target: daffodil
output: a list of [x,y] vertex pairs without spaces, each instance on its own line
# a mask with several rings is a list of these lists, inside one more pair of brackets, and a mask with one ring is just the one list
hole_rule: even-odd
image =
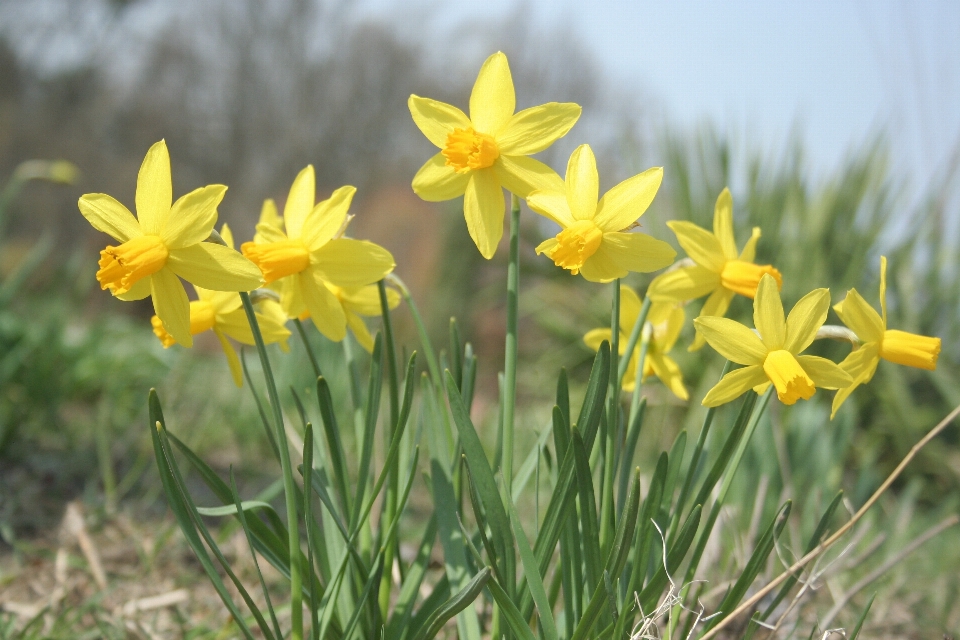
[[502,187],[524,199],[534,189],[559,186],[559,177],[548,166],[527,156],[544,150],[570,130],[580,116],[581,106],[571,103],[548,103],[514,113],[516,104],[513,81],[506,56],[499,52],[490,56],[482,65],[469,100],[470,117],[454,106],[414,95],[410,96],[408,103],[414,121],[427,138],[441,150],[424,164],[413,179],[412,188],[425,201],[446,201],[464,195],[464,213],[469,233],[483,256],[488,259],[492,257],[501,238],[506,207]]
[[[754,265],[756,244],[761,234],[760,227],[754,227],[750,238],[738,255],[733,228],[732,199],[729,189],[725,188],[716,201],[712,233],[688,221],[673,221],[666,223],[675,232],[678,242],[695,264],[670,271],[659,276],[651,283],[648,293],[652,300],[668,302],[684,302],[710,294],[700,311],[700,316],[724,316],[735,293],[754,299],[761,276],[768,273],[775,278],[778,288],[782,287],[781,273],[770,265]],[[704,337],[699,332],[688,350],[695,351],[704,345]]]
[[[647,348],[642,375],[642,381],[651,375],[655,375],[680,399],[687,400],[689,396],[683,381],[682,372],[677,364],[668,354],[672,349],[681,331],[685,318],[685,314],[681,306],[668,303],[653,303],[648,312],[647,321],[652,327],[652,335]],[[642,307],[642,301],[632,289],[621,285],[620,316],[619,354],[623,354],[629,340],[629,333],[636,322]],[[584,335],[584,341],[588,347],[597,351],[604,340],[609,341],[612,335],[611,328],[596,328]],[[636,382],[636,374],[640,350],[638,346],[633,352],[623,380],[623,389],[629,392],[634,390]]]
[[835,396],[832,409],[832,417],[850,394],[859,386],[871,380],[881,359],[907,366],[928,370],[935,370],[941,347],[941,339],[887,328],[886,283],[887,260],[882,255],[880,274],[880,297],[881,315],[876,312],[855,289],[851,289],[844,300],[833,307],[847,327],[853,331],[862,345],[850,353],[840,365],[853,379],[852,384],[841,389]]
[[746,366],[726,374],[703,400],[703,406],[714,407],[729,402],[751,389],[762,393],[773,383],[780,401],[789,405],[801,398],[810,399],[817,388],[838,389],[848,386],[852,381],[851,377],[836,364],[824,358],[799,354],[811,344],[826,318],[830,303],[829,289],[816,289],[802,298],[785,319],[777,283],[773,276],[766,274],[760,280],[754,303],[754,319],[756,333],[743,325],[727,318],[702,316],[693,322],[709,344],[728,360]]
[[[381,310],[378,287],[372,284],[362,287],[339,287],[328,282],[326,286],[337,298],[343,309],[347,324],[363,348],[372,353],[374,340],[360,316],[381,316]],[[258,224],[270,226],[282,231],[283,223],[272,198],[264,201]],[[400,303],[400,293],[387,286],[386,291],[389,309],[395,309]],[[297,318],[301,320],[308,320],[310,316],[309,310],[304,310]],[[254,242],[262,240],[259,231],[254,237]],[[342,228],[344,229],[352,216],[348,215]],[[283,287],[275,287],[279,291]]]
[[348,218],[347,213],[356,189],[351,186],[340,187],[327,199],[315,205],[315,178],[313,166],[309,165],[298,174],[291,187],[283,212],[283,229],[269,221],[257,225],[257,240],[241,245],[242,253],[259,266],[268,285],[276,282],[280,287],[283,308],[288,317],[297,318],[307,311],[320,332],[332,340],[340,342],[346,335],[347,317],[337,296],[327,287],[327,283],[340,287],[362,287],[380,280],[394,268],[394,259],[388,251],[374,243],[341,237]]
[[[220,342],[228,361],[233,379],[237,387],[242,386],[243,377],[241,364],[234,348],[227,338],[231,338],[243,344],[254,345],[255,341],[238,293],[212,291],[194,286],[198,299],[190,302],[190,333],[195,335],[212,330]],[[256,317],[265,344],[280,343],[281,349],[288,350],[286,341],[291,332],[284,326],[287,318],[276,301],[266,299],[257,303]],[[151,319],[153,331],[166,349],[178,342],[166,329],[164,323],[155,314]],[[233,237],[229,228],[225,223],[219,233],[228,247],[233,248]]]
[[644,234],[628,232],[649,206],[656,194],[662,179],[662,168],[652,168],[620,183],[598,200],[599,180],[595,157],[589,145],[580,145],[569,158],[565,181],[559,189],[538,190],[528,195],[527,202],[531,209],[559,224],[563,228],[556,237],[547,239],[535,249],[538,254],[544,253],[557,265],[594,282],[609,282],[630,272],[650,272],[669,265],[677,253],[668,244]]
[[149,149],[139,171],[135,198],[137,217],[115,199],[105,194],[85,194],[78,201],[79,210],[94,227],[121,242],[119,246],[109,246],[102,251],[96,276],[102,289],[109,289],[114,296],[124,300],[137,300],[152,296],[155,313],[176,341],[188,347],[192,345],[189,301],[180,278],[209,290],[232,292],[253,290],[262,283],[261,274],[255,265],[231,248],[203,241],[209,237],[217,218],[217,208],[227,188],[222,185],[210,185],[194,190],[172,203],[172,186],[169,155],[165,142],[161,140]]

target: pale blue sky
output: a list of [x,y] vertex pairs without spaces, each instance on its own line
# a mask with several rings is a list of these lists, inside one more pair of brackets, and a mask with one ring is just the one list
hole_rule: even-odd
[[[525,3],[529,19],[545,31],[563,24],[593,52],[611,79],[650,102],[675,125],[690,126],[709,118],[725,131],[754,146],[776,148],[798,131],[805,141],[813,174],[828,174],[851,148],[881,130],[888,133],[896,167],[919,189],[943,169],[960,141],[960,2],[941,0],[874,0],[869,2],[809,0],[762,1],[752,0],[658,2],[619,0],[585,3],[570,0],[536,0]],[[399,2],[395,0],[375,0],[367,7],[402,24],[429,47],[433,39],[446,42],[442,27],[509,14],[519,5],[513,0]],[[485,54],[477,51],[477,66]]]

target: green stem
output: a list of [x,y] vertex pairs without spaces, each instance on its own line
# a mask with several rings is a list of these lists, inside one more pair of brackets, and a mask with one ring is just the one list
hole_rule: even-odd
[[[386,288],[383,279],[378,284],[384,335],[384,346],[386,350],[387,362],[387,374],[390,392],[389,400],[390,412],[390,423],[385,432],[385,451],[389,449],[399,427],[399,384],[391,318]],[[395,545],[388,545],[384,550],[384,568],[379,589],[378,601],[382,618],[386,619],[388,615],[392,582],[392,570],[395,560]],[[385,509],[382,529],[389,527],[396,517],[398,486],[398,469],[395,464],[390,470],[386,488]]]
[[504,480],[504,501],[512,500],[512,484],[514,441],[514,420],[516,396],[516,380],[518,333],[519,252],[520,205],[518,196],[513,194],[510,218],[510,246],[507,285],[507,328],[505,349],[503,408],[503,456],[502,465]]
[[607,550],[612,542],[613,522],[613,488],[615,473],[616,442],[618,438],[620,394],[620,380],[618,375],[619,361],[620,278],[613,281],[613,293],[611,315],[611,351],[606,438],[603,464],[604,468],[601,501],[600,526],[600,545],[602,557],[606,557]]
[[620,364],[618,372],[618,379],[621,386],[626,373],[626,369],[641,333],[643,327],[646,321],[652,302],[648,297],[643,300],[640,312],[634,324],[625,349],[620,360]]
[[320,377],[323,375],[318,362],[314,354],[308,339],[306,332],[300,319],[295,317],[294,323],[303,343],[314,371],[316,377]]
[[291,640],[303,640],[302,597],[302,580],[300,562],[301,550],[300,546],[297,496],[290,456],[288,440],[285,436],[283,418],[279,398],[263,338],[258,324],[253,306],[248,293],[239,292],[255,342],[267,385],[268,397],[273,408],[275,436],[280,452],[287,518],[291,589]]
[[644,330],[646,326],[646,321],[652,302],[648,298],[643,301],[641,310],[635,323],[622,360],[618,377],[622,386],[627,367],[637,342],[637,337],[641,336],[641,349],[635,374],[635,385],[631,400],[628,424],[632,424],[639,407],[642,375],[649,346],[649,342],[652,338],[652,330]]

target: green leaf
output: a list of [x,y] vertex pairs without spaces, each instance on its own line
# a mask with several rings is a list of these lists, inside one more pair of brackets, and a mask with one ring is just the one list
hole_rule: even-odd
[[587,584],[590,589],[594,588],[600,584],[602,570],[599,543],[599,534],[597,522],[595,494],[588,456],[579,432],[573,431],[572,447],[575,461],[583,542],[582,546],[584,554]]
[[227,505],[219,507],[197,507],[197,512],[201,515],[211,517],[219,517],[237,515],[239,510],[247,511],[253,509],[259,508],[264,509],[274,509],[269,503],[253,500],[240,502],[239,505]]
[[379,413],[382,384],[383,357],[382,334],[378,332],[375,339],[370,371],[366,406],[364,413],[365,418],[363,436],[358,464],[358,471],[356,495],[353,501],[355,509],[352,515],[351,529],[355,529],[359,525],[360,513],[360,505],[364,505],[364,495],[369,480],[370,468],[377,422]]
[[408,569],[404,579],[391,616],[384,633],[385,638],[400,638],[404,630],[408,628],[412,616],[413,608],[429,563],[437,532],[437,520],[435,515],[431,515],[427,525],[416,557]]
[[466,586],[441,606],[435,609],[422,628],[422,631],[415,636],[415,640],[429,640],[435,637],[448,621],[471,604],[482,591],[490,579],[492,573],[490,567],[484,567]]
[[[836,495],[827,508],[822,516],[801,557],[807,555],[817,547],[829,528],[829,524],[837,508],[840,505],[844,491],[840,490]],[[796,574],[791,576],[786,580],[776,596],[763,613],[760,619],[765,620],[786,596],[797,582],[802,570]]]
[[317,378],[317,394],[321,417],[328,445],[335,483],[336,490],[341,502],[341,516],[345,521],[350,520],[351,511],[350,494],[348,487],[349,478],[345,455],[336,418],[333,409],[333,402],[329,387],[323,376]]
[[[501,572],[509,581],[515,574],[515,559],[510,524],[491,469],[474,426],[467,412],[450,372],[446,370],[445,375],[446,389],[452,415],[458,430],[461,444],[471,476],[481,500],[491,531],[492,540],[501,562]],[[512,590],[513,586],[508,581],[507,588],[509,594]]]
[[647,612],[660,599],[663,589],[669,581],[669,577],[678,569],[695,537],[699,524],[701,512],[700,505],[696,505],[687,518],[667,556],[666,567],[663,563],[638,596],[642,609]]
[[521,560],[523,570],[538,612],[544,638],[548,640],[558,640],[558,633],[552,611],[533,552],[512,503],[509,505],[511,521]]
[[[756,577],[766,564],[768,558],[787,521],[792,507],[792,502],[788,500],[781,507],[758,542],[754,551],[736,582],[721,602],[717,610],[723,612],[730,612],[735,609]],[[705,629],[709,630],[722,618],[719,616],[712,619]]]
[[495,601],[500,608],[502,619],[516,636],[521,640],[536,640],[525,618],[500,585],[494,580],[490,580],[487,585]]
[[875,592],[869,600],[858,620],[850,636],[850,640],[856,640],[860,632],[877,594]]

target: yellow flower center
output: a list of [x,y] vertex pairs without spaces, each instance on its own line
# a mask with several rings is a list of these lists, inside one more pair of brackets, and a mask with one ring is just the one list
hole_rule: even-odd
[[899,364],[929,370],[935,370],[941,347],[941,339],[919,335],[897,330],[885,330],[880,346],[880,356],[889,361]]
[[570,270],[573,275],[577,275],[584,264],[597,250],[601,243],[603,234],[599,227],[589,220],[578,221],[556,235],[557,246],[545,252],[548,257],[554,261],[557,266]]
[[281,241],[260,244],[251,242],[244,243],[241,247],[242,254],[257,265],[261,269],[266,283],[271,283],[279,279],[302,271],[310,265],[310,254],[301,240],[286,240]]
[[493,137],[487,134],[479,133],[472,128],[464,129],[456,128],[452,133],[448,134],[446,145],[441,152],[446,159],[446,165],[454,168],[457,173],[465,174],[472,170],[490,167],[500,154],[497,144]]
[[128,292],[138,280],[157,272],[165,266],[169,253],[167,248],[158,236],[145,235],[130,240],[117,247],[109,246],[100,252],[99,269],[95,276],[103,289],[109,289],[114,296]]
[[724,265],[720,274],[722,287],[749,298],[754,298],[761,278],[765,274],[771,274],[777,282],[778,289],[782,288],[782,277],[779,271],[770,265],[759,265],[739,260],[728,260]]
[[[189,311],[190,315],[190,330],[192,336],[214,328],[216,321],[216,312],[214,307],[210,302],[203,300],[190,301]],[[152,330],[160,340],[164,348],[168,348],[177,342],[175,338],[167,332],[162,322],[158,316],[154,315],[151,319]]]
[[763,369],[777,390],[778,397],[784,404],[791,405],[801,398],[808,399],[815,393],[815,386],[813,381],[800,365],[793,354],[785,350],[777,350],[769,352],[763,363]]

